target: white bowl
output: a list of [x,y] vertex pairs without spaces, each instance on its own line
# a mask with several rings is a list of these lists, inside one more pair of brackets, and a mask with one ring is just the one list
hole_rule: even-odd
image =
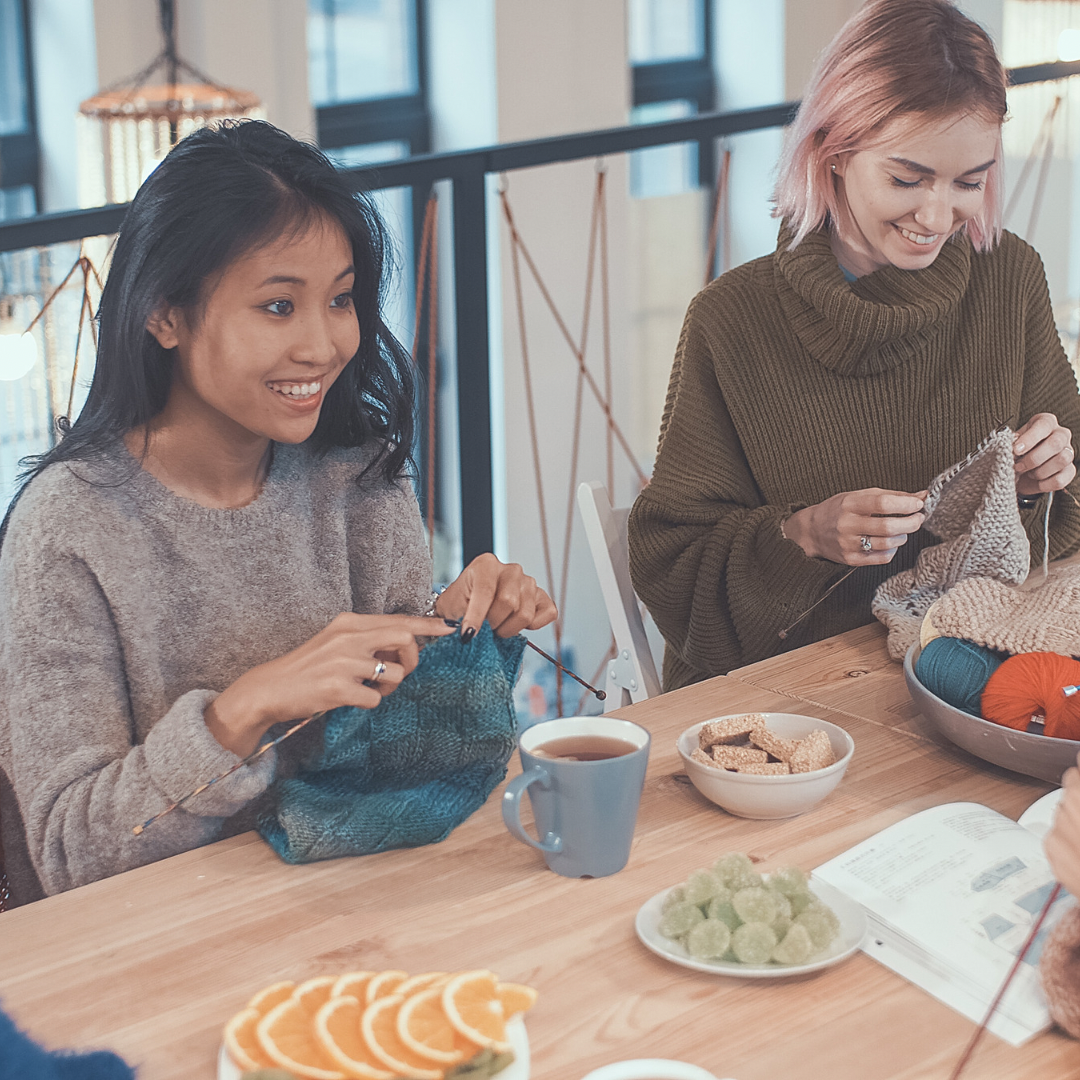
[[701,764],[689,756],[698,745],[700,730],[707,721],[693,725],[680,736],[677,746],[691,781],[701,794],[733,815],[753,819],[779,819],[797,816],[817,805],[833,791],[843,776],[855,750],[851,735],[838,726],[811,716],[783,713],[763,713],[769,730],[781,738],[802,739],[814,730],[824,730],[828,736],[836,761],[826,768],[799,774],[764,776],[731,772]]

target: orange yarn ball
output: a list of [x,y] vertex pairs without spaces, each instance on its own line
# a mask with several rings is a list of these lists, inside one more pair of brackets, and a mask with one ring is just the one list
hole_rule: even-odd
[[1016,655],[1006,660],[991,676],[982,694],[981,709],[984,719],[1025,732],[1033,715],[1045,716],[1044,734],[1054,738],[1080,740],[1080,694],[1068,698],[1062,693],[1063,687],[1080,684],[1080,661],[1055,653],[1037,652]]

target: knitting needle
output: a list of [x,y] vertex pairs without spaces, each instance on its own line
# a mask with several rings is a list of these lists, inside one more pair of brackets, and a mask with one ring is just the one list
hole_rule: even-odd
[[162,817],[179,808],[188,801],[243,767],[251,764],[262,755],[312,722],[326,715],[326,711],[321,711],[297,722],[281,735],[266,744],[261,745],[258,749],[217,776],[201,785],[166,808],[133,828],[133,834],[140,837],[147,827]]
[[[134,827],[132,831],[135,836],[141,836],[148,826],[182,806],[188,801],[245,766],[252,764],[256,759],[312,722],[326,715],[324,710],[299,721],[275,739],[261,746],[251,754],[214,778],[201,785],[141,824]],[[606,699],[606,692],[593,687],[531,642],[526,639],[526,643],[538,653],[595,695],[601,701]],[[443,620],[448,625],[460,628],[460,620]]]
[[1062,688],[1062,692],[1065,697],[1068,698],[1080,693],[1080,685],[1070,685]]
[[[607,695],[605,691],[594,687],[529,640],[525,639],[528,646],[591,693],[600,701],[606,700]],[[449,626],[460,627],[462,621],[447,619],[443,621]]]
[[992,1002],[982,1022],[976,1030],[956,1067],[948,1080],[958,1080],[962,1071],[971,1058],[987,1026],[1034,942],[1048,914],[1061,893],[1062,887],[1060,883],[1056,883],[1016,958],[1007,976]]

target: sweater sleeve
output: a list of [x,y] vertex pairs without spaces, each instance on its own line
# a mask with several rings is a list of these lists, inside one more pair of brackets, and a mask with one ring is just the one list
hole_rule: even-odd
[[215,740],[204,723],[203,711],[216,694],[198,688],[183,694],[153,726],[142,744],[136,742],[125,673],[124,653],[106,597],[94,575],[80,558],[51,544],[45,528],[20,529],[14,520],[0,557],[0,688],[8,721],[10,777],[26,829],[28,847],[46,893],[55,893],[196,847],[218,837],[223,822],[266,788],[274,772],[274,752],[216,785],[135,837],[132,828],[240,760]]
[[1074,907],[1063,916],[1046,943],[1040,959],[1040,976],[1052,1017],[1066,1032],[1075,1038],[1080,1038],[1080,907]]
[[782,536],[782,521],[800,505],[766,505],[756,484],[719,385],[710,343],[701,325],[695,301],[687,313],[671,376],[653,478],[632,507],[628,528],[631,577],[637,593],[649,608],[671,651],[701,679],[780,652],[783,643],[779,633],[819,599],[846,568],[835,563],[809,558],[798,545]]
[[[1030,268],[1024,284],[1024,335],[1025,363],[1019,424],[1024,425],[1037,413],[1046,412],[1054,414],[1060,424],[1070,429],[1077,462],[1080,466],[1080,395],[1075,374],[1066,356],[1055,325],[1049,293],[1041,260],[1033,249],[1026,248]],[[1057,492],[1054,497],[1050,517],[1050,536],[1049,557],[1056,560],[1080,551],[1080,507],[1067,492]],[[1034,508],[1021,512],[1030,539],[1032,567],[1041,565],[1045,544],[1046,497],[1042,496]],[[1080,477],[1069,485],[1068,491],[1080,498]]]

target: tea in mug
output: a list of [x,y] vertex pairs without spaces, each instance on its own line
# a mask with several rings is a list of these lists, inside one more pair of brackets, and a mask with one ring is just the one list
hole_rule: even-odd
[[635,744],[619,738],[607,736],[586,734],[575,736],[569,736],[553,739],[529,751],[532,756],[540,758],[583,762],[603,760],[624,756],[635,752],[638,748]]

